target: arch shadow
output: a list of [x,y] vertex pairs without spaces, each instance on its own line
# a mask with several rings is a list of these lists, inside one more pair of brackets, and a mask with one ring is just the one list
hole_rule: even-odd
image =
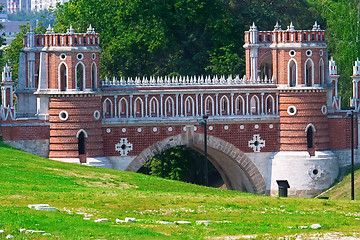
[[[266,187],[264,178],[250,158],[232,144],[216,137],[208,135],[207,145],[208,155],[208,159],[215,167],[221,176],[228,189],[243,191],[260,194],[265,194]],[[127,171],[137,172],[142,166],[154,156],[168,149],[178,146],[185,145],[203,154],[204,154],[204,135],[197,133],[188,134],[187,132],[169,137],[150,146],[145,149],[137,156],[133,160],[128,166],[126,170]]]

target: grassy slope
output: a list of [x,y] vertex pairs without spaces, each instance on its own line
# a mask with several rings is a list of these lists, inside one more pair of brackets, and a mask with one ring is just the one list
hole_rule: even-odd
[[[321,195],[321,197],[328,197],[331,199],[340,199],[344,200],[351,199],[351,170],[349,167],[346,171],[344,179],[330,190],[327,192]],[[360,166],[356,166],[355,168],[354,177],[354,191],[355,199],[360,199]]]
[[[354,218],[360,214],[360,206],[359,202],[312,199],[276,198],[209,188],[132,173],[63,163],[40,158],[8,147],[0,143],[0,229],[19,238],[35,238],[40,235],[26,235],[18,233],[20,228],[46,231],[62,239],[199,239],[210,236],[257,234],[260,240],[266,236],[280,236],[299,233],[326,232],[340,231],[345,233],[360,232],[360,222]],[[30,210],[27,204],[47,203],[61,210],[65,208],[74,212],[80,211],[93,214],[92,219],[109,218],[109,223],[98,223],[82,220],[83,216],[62,211],[50,212]],[[157,224],[157,220],[173,221],[186,220],[193,221],[191,225],[170,226]],[[319,222],[323,227],[319,230],[288,229],[289,226],[311,225]],[[124,219],[126,216],[146,220],[130,224],[115,224],[115,218]],[[206,219],[217,221],[231,221],[231,223],[215,223],[209,226],[198,226],[193,222]]]

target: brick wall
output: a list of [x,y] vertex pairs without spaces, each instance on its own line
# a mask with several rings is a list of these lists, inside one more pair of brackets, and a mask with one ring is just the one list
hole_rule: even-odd
[[[72,96],[66,97],[54,97],[50,98],[49,105],[50,138],[49,157],[78,157],[78,139],[76,135],[80,129],[84,129],[88,136],[86,139],[86,151],[88,156],[103,156],[103,147],[101,125],[101,117],[97,121],[94,116],[94,110],[100,110],[100,97],[92,95],[90,96],[80,96],[76,97]],[[68,114],[68,119],[64,121],[60,119],[59,115],[61,111],[66,111]]]

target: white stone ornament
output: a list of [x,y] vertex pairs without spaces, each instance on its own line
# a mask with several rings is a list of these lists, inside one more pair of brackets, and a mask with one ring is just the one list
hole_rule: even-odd
[[209,128],[208,128],[210,131],[213,130],[213,126],[209,126]]
[[153,129],[153,132],[157,132],[158,128],[157,130],[157,127],[153,127],[152,131]]
[[260,152],[261,148],[265,147],[265,140],[261,139],[259,134],[254,134],[253,137],[253,139],[248,141],[248,147],[252,148],[254,152]]
[[111,129],[109,128],[107,128],[106,131],[107,133],[111,133]]
[[319,179],[323,176],[324,172],[320,167],[321,166],[315,165],[313,165],[309,168],[308,172],[309,178],[310,176],[313,180],[317,180]]
[[125,133],[127,131],[126,128],[122,128],[122,132]]
[[130,151],[133,150],[133,144],[129,143],[127,139],[128,138],[121,138],[119,143],[115,144],[115,151],[121,152],[120,153],[120,155],[123,156],[127,156]]
[[240,129],[242,130],[246,127],[244,125],[240,125]]
[[224,127],[224,130],[228,130],[229,128],[228,124],[227,126],[226,124]]
[[168,131],[170,132],[174,130],[173,129],[172,127],[168,127]]
[[138,128],[137,130],[139,134],[140,133],[142,132],[142,128]]

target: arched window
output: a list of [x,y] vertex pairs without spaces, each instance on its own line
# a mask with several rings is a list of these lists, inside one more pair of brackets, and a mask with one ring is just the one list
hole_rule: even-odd
[[256,115],[260,114],[259,109],[260,111],[259,102],[259,98],[255,95],[251,97],[250,104],[250,114],[252,115]]
[[189,96],[185,99],[185,116],[193,116],[195,115],[194,102],[193,98]]
[[291,59],[288,64],[288,85],[291,87],[295,87],[297,83],[297,65],[295,60],[293,59]]
[[157,97],[152,97],[149,103],[150,109],[150,117],[159,117],[159,103],[157,99],[155,98]]
[[169,117],[173,117],[175,116],[174,107],[174,102],[173,98],[171,98],[170,96],[166,98],[165,103],[165,116]]
[[324,68],[324,63],[323,59],[320,59],[319,64],[319,83],[320,85],[324,85],[325,83]]
[[307,148],[310,149],[314,148],[314,143],[313,145],[314,140],[314,136],[313,135],[315,131],[316,133],[316,129],[315,127],[311,122],[305,129],[305,131],[307,135]]
[[314,82],[314,67],[313,67],[314,65],[312,60],[311,59],[307,59],[305,63],[305,85],[308,86],[312,86]]
[[84,63],[79,62],[76,66],[75,71],[76,82],[76,86],[77,90],[83,91],[85,88],[85,68],[83,64]]
[[205,114],[209,116],[211,116],[215,115],[214,112],[214,101],[212,97],[211,96],[207,96],[205,100]]
[[261,72],[260,73],[260,77],[261,79],[265,79],[266,76],[268,78],[266,79],[271,79],[273,74],[272,71],[273,66],[272,61],[272,55],[268,55],[270,56],[265,57],[263,61],[261,62],[260,67]]
[[68,87],[67,80],[67,67],[65,63],[61,63],[59,67],[59,90],[62,91],[66,91]]
[[240,95],[236,98],[235,103],[235,114],[238,115],[244,115],[245,113],[245,109],[244,98]]
[[134,102],[134,117],[144,117],[144,112],[143,110],[144,106],[143,101],[140,97],[137,97]]
[[85,155],[86,153],[86,139],[88,136],[86,132],[82,129],[78,131],[76,136],[78,139],[78,154],[81,155]]
[[128,103],[126,99],[125,98],[121,98],[119,102],[119,117],[122,118],[128,118]]
[[91,86],[93,90],[94,88],[94,91],[97,87],[97,68],[95,63],[92,63],[91,70],[91,80],[92,86]]
[[113,105],[112,101],[108,98],[103,102],[103,118],[112,118],[113,116]]
[[224,96],[221,97],[220,102],[220,115],[230,115],[230,106],[228,97],[224,95]]
[[265,110],[265,114],[275,114],[275,102],[273,96],[269,95],[266,98],[265,103],[266,101]]

